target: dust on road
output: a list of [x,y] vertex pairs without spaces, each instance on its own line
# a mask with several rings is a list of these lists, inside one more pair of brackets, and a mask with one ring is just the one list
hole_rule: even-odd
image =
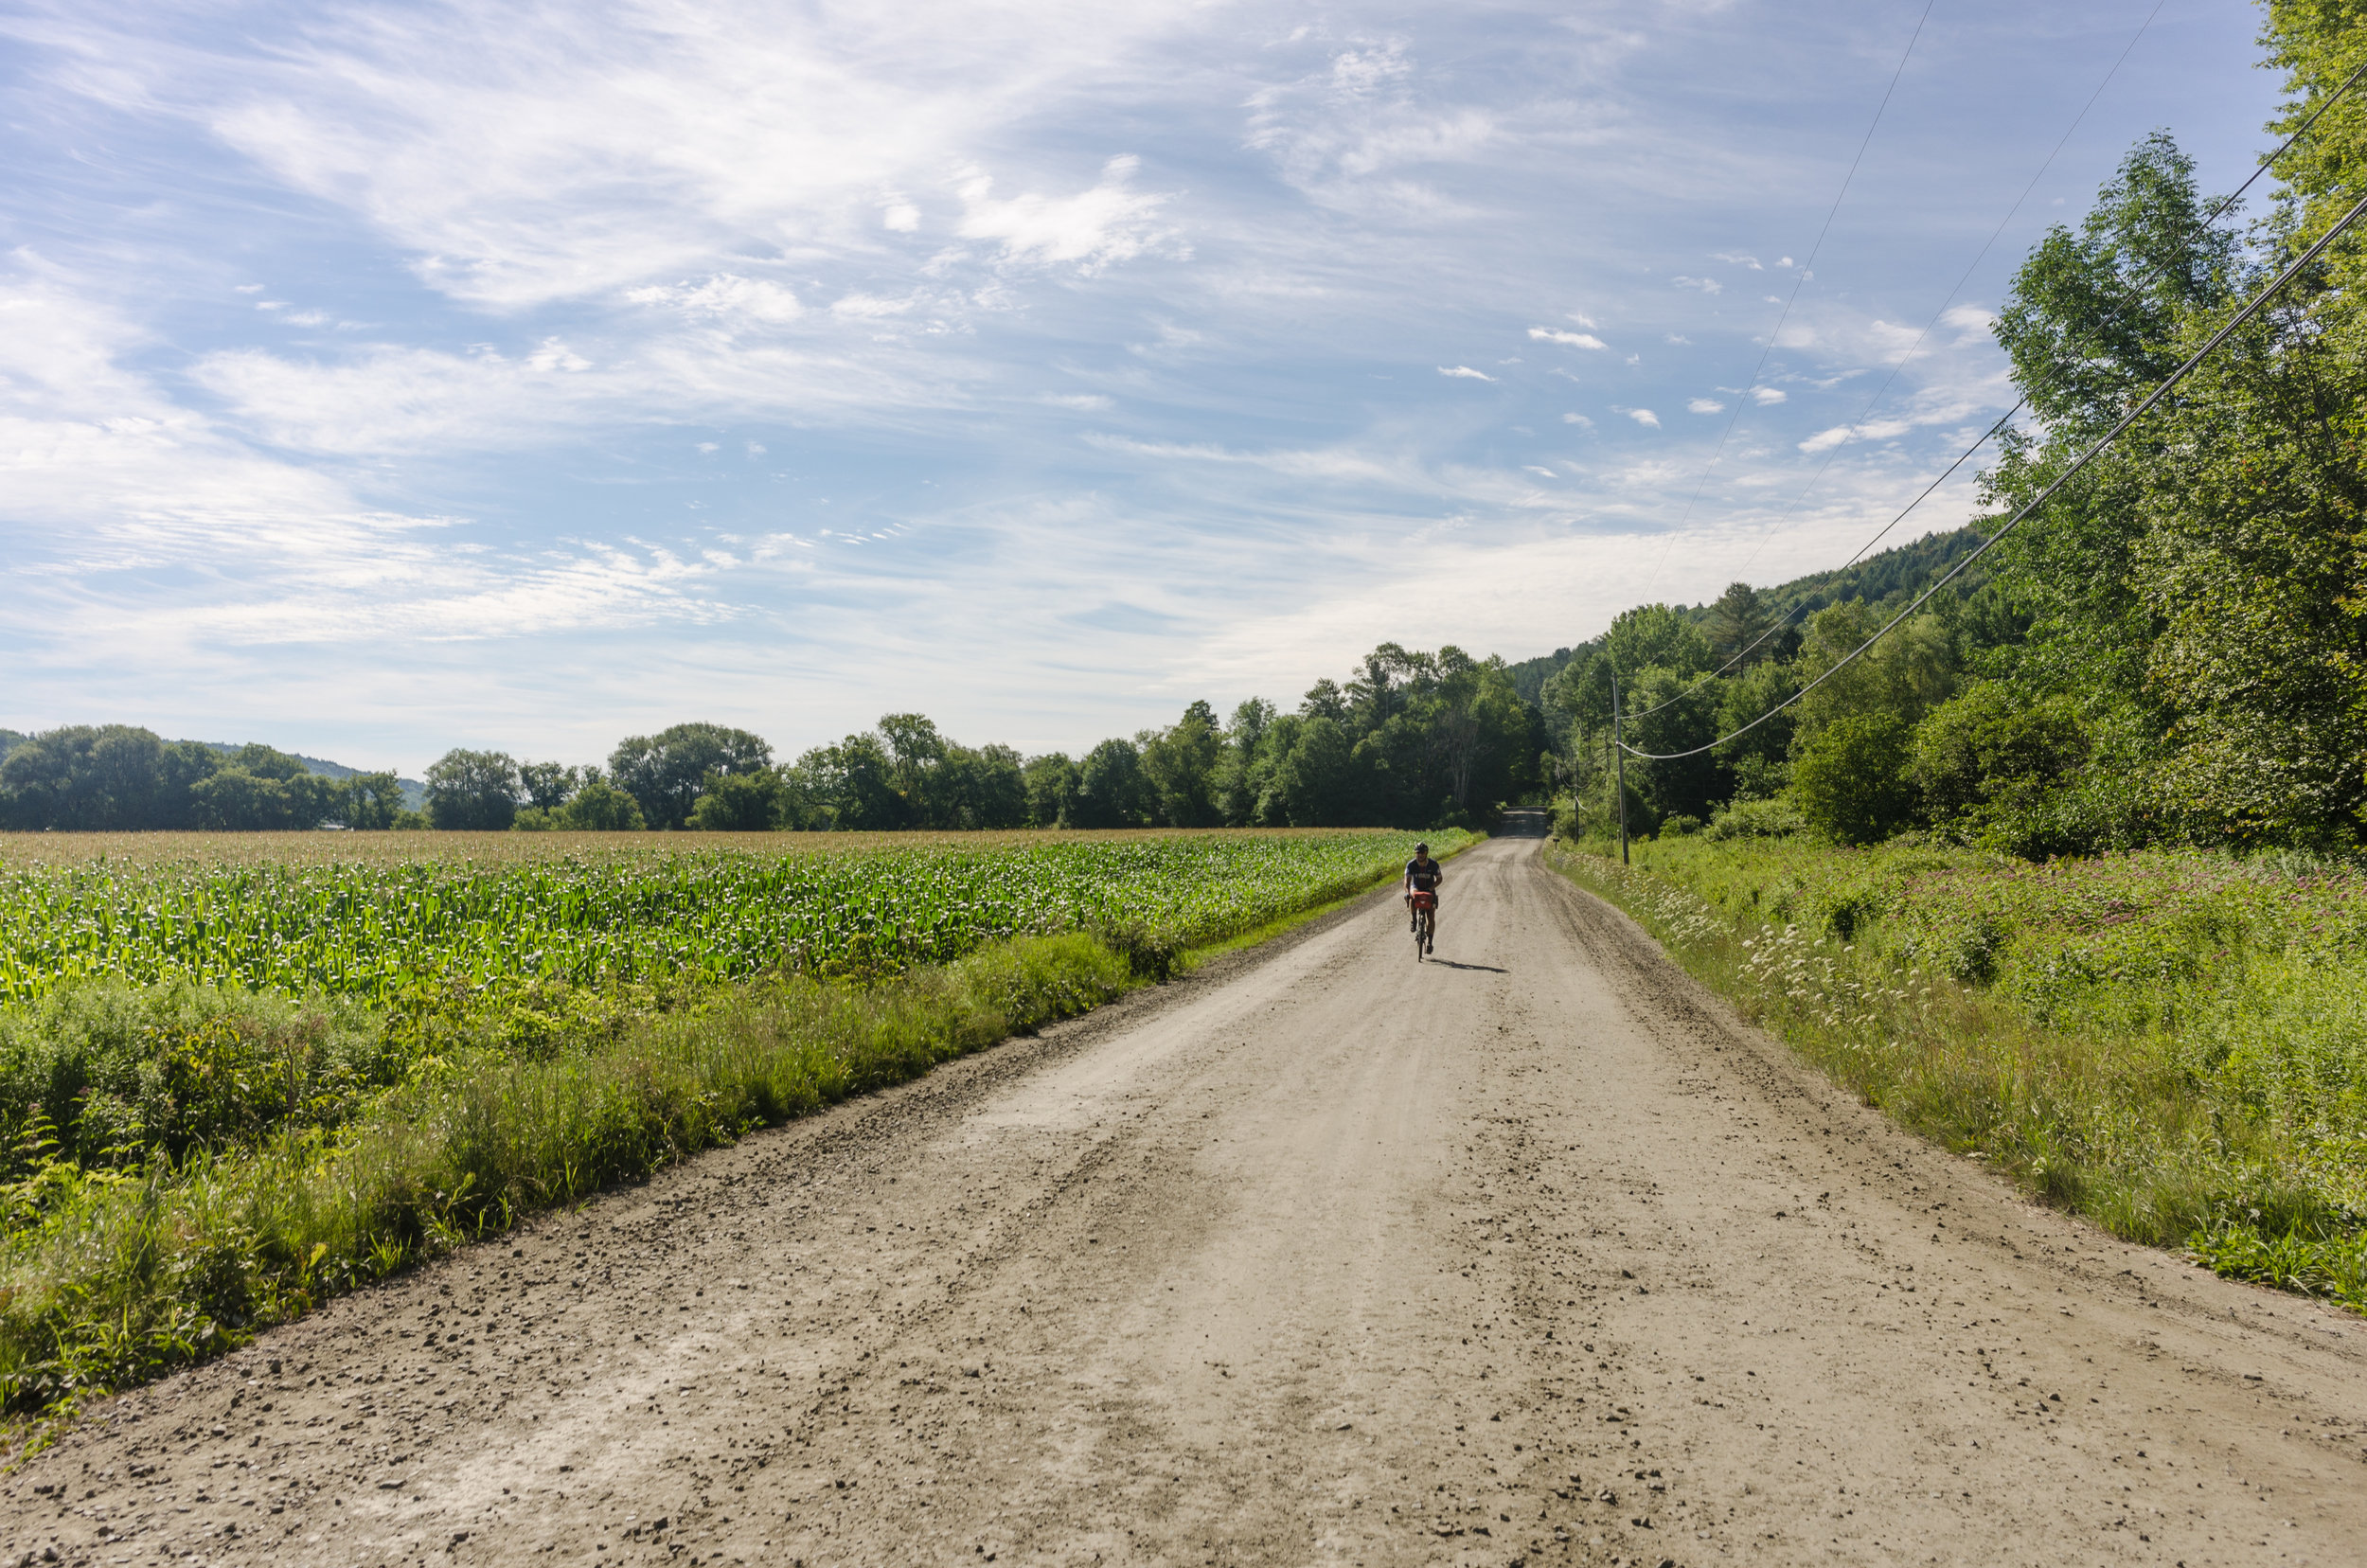
[[1370,900],[1263,952],[739,1147],[340,1303],[223,1361],[119,1399],[4,1483],[6,1562],[53,1550],[66,1562],[1309,1563],[2361,1562],[2367,1552],[2367,1323],[2227,1282],[2021,1202],[1986,1173],[1907,1136],[1733,1020],[1620,918],[1540,867],[1535,841],[1497,840],[1450,864],[1435,963],[1416,965],[1395,900]]

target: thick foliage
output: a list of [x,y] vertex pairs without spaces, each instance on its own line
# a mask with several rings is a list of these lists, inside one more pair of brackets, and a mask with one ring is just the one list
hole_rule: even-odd
[[365,774],[337,780],[312,773],[301,759],[258,743],[229,749],[188,740],[167,742],[147,729],[122,725],[69,726],[18,739],[0,760],[0,826],[27,830],[266,829],[309,829],[334,815],[364,826],[389,827],[401,797],[393,774]]
[[[2132,431],[2006,547],[2038,612],[2017,673],[2027,704],[2053,692],[2073,697],[2091,720],[2109,713],[2130,798],[2109,811],[2051,814],[2222,842],[2346,848],[2367,834],[2367,325],[2355,286],[2362,241],[2352,236],[2195,371],[2172,401]],[[2362,190],[2359,113],[2352,102],[2317,124],[2280,169],[2289,187],[2262,254],[2246,261],[2227,231],[2202,230],[2188,161],[2160,133],[2139,145],[2076,236],[2057,229],[2023,267],[1999,329],[2023,389],[2050,424],[2038,437],[2020,441],[1989,480],[1999,500],[2015,504],[2033,494],[2137,394],[2183,358]],[[2365,55],[2347,5],[2273,6],[2269,44],[2295,89],[2295,121]],[[2050,814],[2048,802],[2025,790],[2014,811],[2034,822]]]
[[1897,718],[1879,713],[1869,716],[1847,715],[1824,726],[1803,751],[1795,766],[1792,793],[1802,817],[1838,842],[1852,845],[1879,842],[1911,819],[1915,798],[1906,774],[1910,731]]
[[769,767],[771,745],[750,732],[706,722],[681,723],[651,737],[632,737],[618,743],[610,759],[609,770],[614,784],[636,801],[644,823],[652,828],[674,829],[685,826],[703,788],[717,776],[752,774]]
[[[1568,650],[1539,694],[1560,741],[1573,826],[1602,815],[1598,756],[1618,674],[1625,728],[1639,749],[1673,754],[1740,728],[1799,692],[1798,704],[1703,757],[1636,763],[1629,782],[1660,817],[1789,792],[1821,830],[1853,844],[1912,827],[2035,858],[2178,842],[2358,853],[2367,846],[2367,228],[2342,237],[2059,490],[2073,464],[2367,193],[2367,97],[2327,101],[2367,58],[2367,10],[2358,0],[2270,0],[2266,43],[2290,91],[2278,130],[2307,130],[2275,166],[2285,187],[2250,237],[2197,190],[2193,163],[2162,131],[2139,141],[2077,225],[2052,228],[2019,269],[1994,330],[2036,423],[2003,434],[2002,458],[1983,478],[1998,521],[2050,494],[1991,558],[1998,578],[1962,582],[1857,657],[1854,651],[1973,537],[1968,533],[1878,556],[1820,589],[1794,649],[1762,633],[1794,603],[1739,583],[1699,611],[1640,606],[1595,642]],[[1895,778],[1886,763],[1893,739],[1911,730],[1910,765]],[[1714,657],[1725,668],[1700,693],[1683,697]]]

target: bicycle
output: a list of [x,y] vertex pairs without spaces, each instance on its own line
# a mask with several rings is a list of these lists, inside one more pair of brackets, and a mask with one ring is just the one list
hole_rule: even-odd
[[1414,914],[1413,926],[1417,964],[1434,946],[1434,930],[1437,897],[1433,890],[1417,890],[1410,893],[1410,902]]

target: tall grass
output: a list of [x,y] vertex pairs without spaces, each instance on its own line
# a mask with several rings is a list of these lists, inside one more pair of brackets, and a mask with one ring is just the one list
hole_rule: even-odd
[[1806,845],[1673,839],[1639,846],[1632,868],[1585,846],[1555,847],[1551,864],[1638,918],[1686,967],[1864,1099],[1953,1149],[1990,1162],[2038,1194],[2134,1241],[2184,1248],[2223,1274],[2317,1293],[2367,1312],[2367,876],[2340,867],[2169,851],[2037,866],[1967,851],[1911,846],[1852,851]]
[[1129,959],[1092,935],[1074,933],[1014,940],[872,987],[803,976],[753,981],[717,991],[693,1009],[637,1017],[609,1044],[547,1061],[486,1056],[466,1069],[419,1075],[376,1100],[365,1114],[333,1134],[318,1126],[283,1126],[256,1145],[155,1151],[136,1168],[90,1168],[63,1159],[39,1162],[9,1190],[17,1222],[0,1241],[0,1391],[11,1411],[64,1413],[88,1393],[121,1388],[299,1315],[316,1301],[507,1224],[518,1215],[568,1202],[864,1091],[901,1081],[1016,1030],[1085,1010],[1139,982]]

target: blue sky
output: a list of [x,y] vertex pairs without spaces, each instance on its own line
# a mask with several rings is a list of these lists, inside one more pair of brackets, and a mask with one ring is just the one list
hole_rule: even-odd
[[[1586,637],[1639,599],[1690,600],[1836,563],[2012,399],[1985,325],[2015,262],[2049,223],[2074,219],[2132,140],[2166,125],[2219,191],[2250,172],[2277,86],[2255,63],[2256,11],[2223,0],[1937,1],[1778,341],[1766,345],[1922,9],[1921,0],[1434,6],[1167,3],[138,6],[0,7],[0,725],[120,721],[416,771],[454,743],[596,760],[621,736],[696,717],[748,725],[789,756],[901,708],[928,711],[955,738],[1069,750],[1172,718],[1192,698],[1294,697],[1381,639],[1523,657]],[[2125,49],[2127,57],[1984,259],[1974,258]],[[1972,488],[1956,484],[1901,539],[1971,515]]]

